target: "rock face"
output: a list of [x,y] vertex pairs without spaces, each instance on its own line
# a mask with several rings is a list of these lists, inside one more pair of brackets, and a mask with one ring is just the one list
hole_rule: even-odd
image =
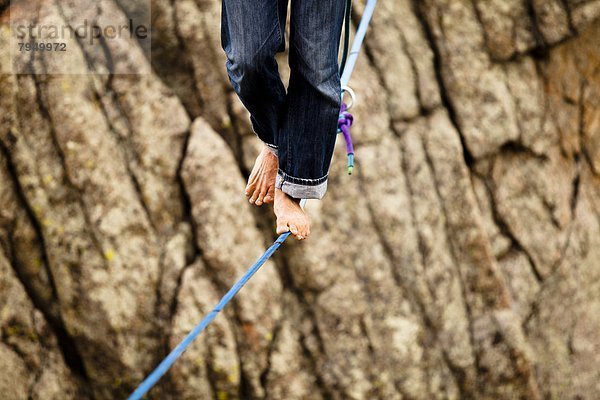
[[[337,148],[327,198],[307,205],[313,223],[312,238],[303,244],[289,242],[257,275],[151,393],[151,398],[172,399],[476,399],[597,399],[600,395],[600,19],[599,0],[423,0],[380,1],[351,85],[360,97],[354,110],[357,165],[355,176],[344,175],[343,146]],[[244,181],[260,146],[249,127],[248,116],[228,85],[219,38],[219,0],[152,0],[153,40],[151,61],[145,58],[136,41],[98,50],[72,38],[66,62],[75,70],[90,70],[88,75],[46,75],[53,60],[38,52],[23,60],[33,74],[0,76],[0,399],[122,399],[210,309],[274,238],[271,210],[254,210],[243,198]],[[73,25],[81,18],[123,20],[144,1],[55,2],[41,18]],[[8,4],[0,0],[0,63],[9,62]],[[359,20],[364,2],[356,2],[354,20]]]

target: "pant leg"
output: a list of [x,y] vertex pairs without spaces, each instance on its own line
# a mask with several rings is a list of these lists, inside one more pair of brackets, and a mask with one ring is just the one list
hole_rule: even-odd
[[292,0],[289,54],[291,74],[279,138],[279,168],[276,186],[289,195],[295,198],[323,198],[327,187],[327,177],[337,134],[337,124],[341,102],[340,76],[338,70],[338,54],[345,4],[345,0]]
[[279,120],[285,101],[285,89],[281,81],[275,56],[278,51],[282,51],[285,46],[284,32],[285,28],[287,0],[222,0],[222,15],[221,34],[222,46],[227,56],[226,66],[231,83],[238,96],[251,115],[252,126],[258,137],[270,147],[276,149],[279,126]]

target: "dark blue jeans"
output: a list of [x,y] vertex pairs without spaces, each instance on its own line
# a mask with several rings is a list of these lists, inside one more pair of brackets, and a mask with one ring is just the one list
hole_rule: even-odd
[[291,0],[291,19],[289,52],[290,78],[287,93],[279,74],[275,54],[285,49],[285,29],[288,0],[222,0],[222,44],[227,56],[226,64],[229,77],[234,89],[251,115],[252,126],[257,136],[278,154],[280,166],[275,186],[294,198],[322,198],[326,191],[328,173],[336,138],[341,92],[338,68],[338,56],[345,0]]

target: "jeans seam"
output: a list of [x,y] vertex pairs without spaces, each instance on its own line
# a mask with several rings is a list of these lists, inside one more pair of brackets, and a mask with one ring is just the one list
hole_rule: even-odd
[[276,5],[276,12],[278,27],[278,37],[279,41],[278,46],[280,46],[282,41],[282,33],[280,17],[279,12],[279,1],[281,0],[277,0],[275,1]]
[[[291,170],[292,164],[292,157],[291,146],[290,142],[291,142],[289,133],[288,132],[287,139],[287,170]],[[284,180],[285,182],[285,178],[289,176],[288,175],[284,173]]]

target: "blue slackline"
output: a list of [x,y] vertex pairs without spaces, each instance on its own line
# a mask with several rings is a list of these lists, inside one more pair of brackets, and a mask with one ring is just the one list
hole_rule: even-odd
[[[241,289],[284,242],[292,232],[287,232],[280,235],[277,239],[222,298],[214,308],[167,356],[156,368],[137,388],[129,397],[128,400],[140,400],[150,390],[154,387],[160,378],[164,375],[187,348],[214,319],[217,315],[233,298]],[[370,23],[377,0],[368,0],[360,23],[354,39],[352,48],[348,57],[341,79],[341,83],[342,87],[347,86],[355,66],[368,27]],[[307,200],[302,198],[300,206],[304,208]]]

